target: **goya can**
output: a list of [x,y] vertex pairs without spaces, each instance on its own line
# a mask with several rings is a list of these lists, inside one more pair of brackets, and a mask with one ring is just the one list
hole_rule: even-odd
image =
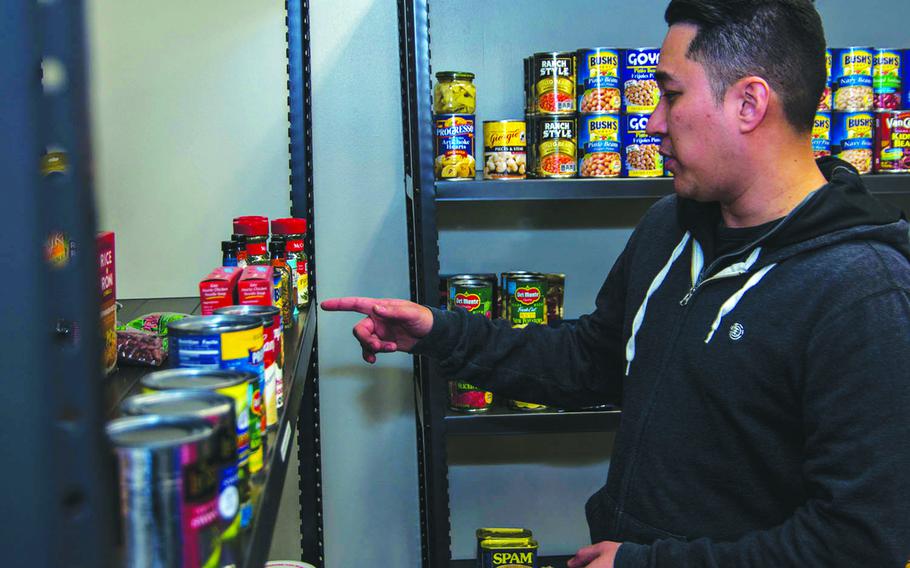
[[874,148],[874,170],[878,173],[905,173],[910,172],[910,110],[877,113],[877,123]]
[[656,48],[622,49],[620,76],[622,87],[622,109],[624,113],[651,113],[656,109],[660,96],[660,91],[655,77],[656,69],[660,59],[660,49]]
[[472,384],[462,381],[449,381],[449,405],[451,409],[461,412],[478,413],[487,411],[493,404],[493,392],[485,391]]
[[434,169],[436,179],[445,180],[473,180],[475,176],[475,160],[474,156],[475,142],[475,116],[468,114],[444,114],[435,116],[435,156]]
[[537,557],[538,543],[530,538],[494,538],[482,540],[480,544],[481,554],[481,567],[486,568],[538,568]]
[[873,103],[874,109],[884,111],[902,109],[903,88],[902,81],[904,73],[904,51],[897,49],[875,49],[873,57]]
[[615,48],[598,47],[600,48],[581,49],[577,51],[578,81],[578,112],[619,113],[622,106],[622,91],[620,85],[620,50]]
[[[241,529],[248,529],[251,525],[253,510],[251,462],[251,443],[252,433],[256,432],[257,439],[261,437],[257,417],[252,410],[253,401],[259,396],[259,374],[248,372],[183,368],[157,371],[144,376],[140,381],[143,392],[150,393],[173,391],[198,390],[215,392],[229,397],[234,403],[236,435],[236,449],[240,498]],[[263,463],[263,447],[260,442],[256,447],[257,463]]]
[[826,78],[825,85],[817,110],[822,111],[829,111],[833,110],[832,68],[833,61],[831,49],[826,49],[825,55],[826,61]]
[[489,528],[480,528],[476,530],[475,535],[477,540],[476,557],[476,566],[482,567],[483,552],[480,544],[485,540],[506,538],[531,539],[533,535],[531,530],[522,528],[491,527]]
[[831,151],[833,155],[850,163],[862,174],[872,172],[873,152],[873,133],[875,121],[875,115],[871,112],[832,112],[831,135]]
[[622,158],[619,132],[620,126],[620,117],[616,114],[585,114],[580,117],[578,141],[578,169],[580,177],[616,177],[620,175],[622,167]]
[[453,310],[459,308],[465,309],[468,313],[481,315],[489,319],[493,318],[494,293],[491,281],[469,277],[456,277],[449,279],[448,289],[449,287],[448,309]]
[[537,177],[546,178],[564,178],[575,177],[577,166],[577,123],[574,116],[568,117],[538,115],[534,120],[537,172]]
[[123,566],[178,566],[183,568],[220,566],[219,528],[217,522],[218,486],[214,460],[214,429],[205,419],[191,416],[166,416],[155,415],[119,418],[106,424],[106,433],[116,452],[118,464],[124,549]]
[[526,125],[524,121],[518,120],[502,120],[500,121],[484,121],[483,125],[484,143],[484,179],[525,179],[527,170],[527,152]]
[[220,566],[240,565],[243,560],[240,533],[241,524],[240,505],[240,483],[236,446],[236,413],[233,399],[215,392],[199,390],[181,390],[137,395],[129,397],[121,404],[121,413],[130,416],[153,415],[180,416],[193,416],[202,418],[212,426],[215,455],[213,460],[217,473],[218,486],[217,509],[220,530]]
[[552,115],[574,114],[576,110],[576,69],[575,52],[545,52],[534,54],[532,67],[535,97],[534,104],[534,110],[541,114]]
[[621,141],[623,152],[622,177],[661,177],[664,173],[663,157],[659,152],[661,141],[660,136],[651,136],[646,132],[650,114],[628,114],[621,117]]
[[848,48],[832,49],[832,67],[833,109],[839,111],[858,111],[873,110],[873,49],[869,47],[850,47]]
[[826,111],[817,111],[814,119],[812,131],[812,147],[815,158],[819,158],[831,155],[831,113]]
[[507,279],[506,283],[509,300],[508,305],[508,318],[514,328],[522,328],[532,323],[541,324],[547,324],[547,314],[546,297],[548,289],[548,282],[546,276],[542,274],[533,273],[525,275],[512,276]]

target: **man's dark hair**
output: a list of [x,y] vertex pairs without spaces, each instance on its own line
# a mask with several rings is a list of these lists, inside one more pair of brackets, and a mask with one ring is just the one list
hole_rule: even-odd
[[826,79],[825,47],[826,43],[821,19],[811,0],[671,0],[664,16],[668,24],[691,23],[699,28],[689,47],[687,57],[704,65],[717,101],[722,101],[728,88],[741,78],[753,75],[764,78],[781,98],[787,121],[799,132],[810,132]]

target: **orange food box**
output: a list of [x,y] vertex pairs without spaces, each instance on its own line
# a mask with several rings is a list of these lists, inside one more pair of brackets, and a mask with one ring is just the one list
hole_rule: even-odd
[[236,304],[237,288],[242,270],[236,267],[218,267],[199,283],[201,315],[212,315],[215,309],[226,306],[230,306]]
[[271,266],[259,265],[252,265],[244,268],[238,284],[238,304],[245,305],[273,305],[273,270]]

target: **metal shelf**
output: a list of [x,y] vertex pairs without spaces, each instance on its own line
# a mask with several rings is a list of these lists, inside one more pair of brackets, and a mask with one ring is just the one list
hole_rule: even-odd
[[[435,183],[437,203],[489,201],[591,200],[596,199],[650,199],[659,198],[673,193],[673,178],[634,178],[588,179],[534,179],[505,181],[491,180],[459,181],[439,181]],[[910,194],[910,175],[902,174],[868,175],[862,177],[871,193],[881,195]]]
[[[553,567],[554,568],[561,568],[565,566],[568,560],[572,558],[572,556],[539,556],[537,559],[537,565],[541,568]],[[478,565],[475,559],[466,559],[464,560],[451,560],[449,564],[450,568],[474,568]]]
[[498,435],[510,435],[552,433],[606,432],[612,432],[618,429],[621,417],[621,409],[589,411],[564,411],[524,412],[495,408],[480,414],[465,414],[449,411],[445,417],[446,433],[451,436]]

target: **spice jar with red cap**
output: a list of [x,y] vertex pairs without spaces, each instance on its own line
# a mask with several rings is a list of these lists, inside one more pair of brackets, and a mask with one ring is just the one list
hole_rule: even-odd
[[296,288],[297,292],[296,305],[297,310],[306,307],[309,303],[308,276],[308,260],[304,247],[307,228],[307,219],[297,218],[272,219],[271,227],[273,235],[282,235],[286,242],[287,263],[296,278]]
[[233,230],[235,235],[242,236],[245,245],[246,261],[247,265],[269,265],[269,257],[267,245],[269,233],[269,222],[267,217],[261,216],[244,216],[233,219]]

